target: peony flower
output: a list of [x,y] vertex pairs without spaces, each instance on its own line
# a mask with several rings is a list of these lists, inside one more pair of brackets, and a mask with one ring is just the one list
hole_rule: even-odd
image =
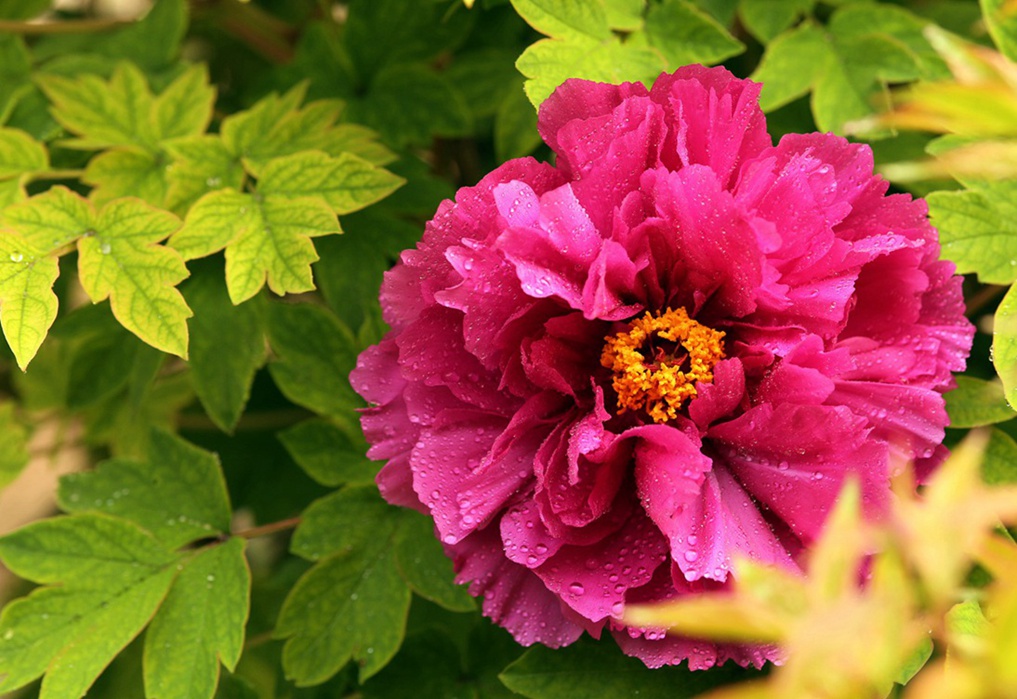
[[418,244],[386,275],[380,298],[391,333],[360,357],[351,383],[371,405],[361,416],[372,459],[388,460],[376,479],[386,500],[429,514],[458,575],[483,602],[483,612],[525,644],[567,645],[583,634],[611,630],[624,651],[655,667],[687,660],[693,669],[727,661],[761,665],[774,649],[713,645],[620,624],[624,604],[659,601],[731,584],[731,558],[737,555],[795,570],[803,552],[816,538],[846,476],[861,482],[867,517],[878,517],[889,498],[890,465],[910,459],[927,471],[943,458],[944,392],[965,363],[974,330],[962,314],[961,280],[940,253],[923,201],[887,192],[888,184],[874,174],[870,149],[829,134],[787,135],[774,147],[757,103],[760,86],[719,68],[692,66],[659,77],[652,88],[568,80],[540,107],[539,131],[556,156],[555,166],[527,158],[508,162],[440,207]]

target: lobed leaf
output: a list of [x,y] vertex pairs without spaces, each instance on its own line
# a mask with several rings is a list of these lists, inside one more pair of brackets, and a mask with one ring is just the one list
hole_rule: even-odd
[[151,434],[151,444],[146,462],[115,458],[101,463],[95,471],[70,474],[61,479],[58,492],[58,501],[63,509],[72,513],[103,512],[130,520],[150,532],[166,546],[173,549],[194,541],[229,532],[232,511],[218,457],[166,432],[153,430]]
[[359,347],[351,332],[327,309],[309,304],[277,304],[269,305],[268,324],[270,343],[277,357],[269,366],[272,377],[282,393],[291,401],[321,414],[342,419],[348,416],[352,409],[362,405],[361,399],[352,391],[347,376],[354,366]]
[[645,32],[648,43],[665,57],[669,69],[693,63],[714,64],[745,51],[745,45],[736,39],[719,23],[688,0],[666,0],[661,4],[653,4],[647,14]]
[[251,578],[244,552],[246,542],[234,537],[222,544],[205,548],[186,561],[146,633],[144,653],[144,675],[146,695],[163,699],[212,699],[218,684],[220,663],[231,671],[235,668],[242,652],[245,627],[249,611]]
[[16,129],[0,128],[0,179],[18,178],[27,173],[43,171],[49,168],[48,154],[45,147],[26,133]]
[[386,197],[403,184],[405,180],[352,154],[344,153],[335,158],[319,151],[305,151],[293,155],[270,160],[260,169],[258,191],[266,195],[278,195],[293,198],[322,197],[337,214],[347,214],[361,209]]
[[145,532],[125,520],[92,514],[41,520],[0,539],[0,558],[17,575],[41,583],[59,583],[60,587],[44,587],[6,606],[0,618],[0,692],[18,688],[45,673],[40,697],[59,699],[82,697],[103,669],[143,629],[164,597],[176,573],[176,556]]
[[467,612],[476,609],[476,604],[465,586],[455,584],[452,562],[445,554],[435,535],[433,522],[427,517],[414,513],[406,513],[396,537],[395,546],[396,563],[400,573],[411,589],[421,596],[451,611]]
[[175,285],[189,275],[181,255],[171,248],[157,244],[179,228],[179,219],[169,213],[132,199],[121,199],[108,203],[93,219],[95,225],[78,240],[78,269],[80,282],[94,304],[109,298],[114,315],[121,324],[147,343],[163,351],[186,358],[188,341],[186,320],[192,313]]
[[237,424],[249,397],[255,374],[265,361],[266,349],[264,321],[261,307],[255,300],[236,306],[232,304],[222,280],[218,275],[205,274],[192,277],[183,289],[185,299],[196,313],[190,324],[190,342],[189,359],[192,381],[199,399],[212,421],[224,431],[231,432]]
[[511,0],[513,6],[520,16],[535,29],[548,36],[559,38],[579,38],[608,39],[611,35],[603,0]]
[[976,183],[969,190],[958,192],[934,192],[927,197],[933,224],[939,229],[943,256],[956,263],[959,273],[975,273],[983,283],[1009,284],[1017,279],[1017,206],[1017,181],[999,181]]
[[24,371],[37,353],[57,315],[58,300],[52,289],[59,274],[57,259],[44,253],[16,233],[0,234],[0,326],[20,368]]
[[255,295],[267,282],[271,290],[279,295],[308,291],[314,288],[310,265],[318,259],[310,238],[340,232],[339,225],[331,208],[319,197],[310,197],[294,199],[281,195],[244,194],[230,188],[208,193],[195,203],[189,212],[182,228],[173,235],[168,243],[186,259],[203,257],[225,249],[227,285],[232,303],[239,304]]
[[1002,383],[995,381],[987,381],[967,376],[956,376],[957,387],[945,395],[947,411],[950,419],[950,428],[968,428],[988,425],[1010,420],[1017,414],[1007,403]]

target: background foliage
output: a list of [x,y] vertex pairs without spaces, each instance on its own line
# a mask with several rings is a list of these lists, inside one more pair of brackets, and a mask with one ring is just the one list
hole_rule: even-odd
[[[766,82],[761,98],[774,136],[820,129],[867,139],[896,188],[927,195],[948,256],[966,273],[970,315],[980,328],[968,371],[948,398],[953,444],[970,428],[984,428],[981,447],[965,457],[991,486],[1017,482],[1017,370],[1017,234],[1017,68],[1017,5],[1009,0],[901,2],[774,0],[156,0],[144,17],[115,21],[84,7],[41,0],[0,0],[0,327],[0,485],[14,482],[24,465],[85,447],[89,467],[59,481],[57,513],[0,538],[0,560],[18,578],[0,615],[0,692],[54,699],[148,697],[162,699],[309,699],[329,697],[686,697],[758,674],[729,667],[692,675],[682,667],[650,671],[605,641],[584,640],[565,650],[523,649],[481,617],[473,600],[458,586],[425,517],[384,504],[375,487],[347,376],[359,352],[383,334],[377,295],[382,273],[418,236],[439,202],[509,157],[550,155],[536,133],[535,107],[566,77],[646,81],[686,63],[724,64],[738,75]],[[950,652],[963,696],[996,696],[1017,646],[1017,559],[1007,538],[975,556],[972,540],[949,536],[934,563],[958,571],[920,605],[904,593],[930,581],[890,571],[877,579],[906,604],[876,606],[867,634],[904,620],[937,643],[904,637],[872,684],[873,697],[896,691],[933,656],[930,677]],[[945,525],[991,496],[971,485],[954,504],[901,516],[917,532],[909,544],[944,540]],[[820,668],[833,688],[872,659],[861,656]],[[848,644],[860,627],[824,631]],[[999,522],[978,520],[978,543]],[[798,608],[786,624],[816,622]]]

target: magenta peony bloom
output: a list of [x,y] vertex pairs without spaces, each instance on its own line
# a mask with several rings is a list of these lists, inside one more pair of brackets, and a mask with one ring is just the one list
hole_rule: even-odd
[[555,166],[524,158],[508,162],[440,207],[418,244],[386,275],[381,298],[390,335],[362,354],[351,380],[370,405],[361,418],[372,458],[388,460],[377,480],[388,501],[428,513],[459,575],[490,616],[524,644],[564,645],[609,627],[624,650],[654,666],[687,660],[693,669],[727,661],[760,665],[773,649],[719,646],[622,626],[617,620],[625,603],[658,601],[728,584],[733,555],[793,568],[819,532],[846,475],[859,478],[870,517],[887,504],[890,465],[912,460],[927,470],[943,457],[944,392],[964,365],[974,330],[962,314],[961,280],[940,253],[923,201],[886,193],[888,184],[874,174],[870,149],[829,134],[789,135],[773,146],[757,102],[760,86],[719,69],[692,66],[659,77],[652,88],[569,80],[540,107],[540,134],[557,155]]

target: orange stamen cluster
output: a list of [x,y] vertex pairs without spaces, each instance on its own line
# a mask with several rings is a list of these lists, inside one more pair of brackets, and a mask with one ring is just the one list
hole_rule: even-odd
[[[642,409],[657,423],[663,423],[675,417],[685,401],[697,396],[696,382],[712,382],[714,365],[725,356],[722,339],[726,333],[711,329],[691,319],[683,308],[653,315],[649,312],[630,323],[630,329],[607,337],[601,360],[602,365],[614,371],[613,387],[617,394],[618,414]],[[688,357],[670,356],[657,349],[656,356],[647,357],[653,350],[651,344],[654,337],[676,343],[676,350],[684,349]]]

